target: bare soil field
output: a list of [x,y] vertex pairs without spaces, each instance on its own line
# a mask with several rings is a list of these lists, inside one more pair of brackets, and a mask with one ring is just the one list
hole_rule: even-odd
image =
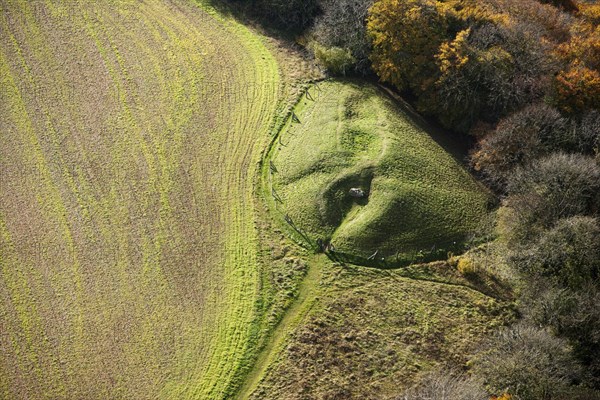
[[225,398],[235,391],[254,352],[264,309],[259,306],[261,276],[255,220],[253,183],[261,150],[265,147],[280,91],[278,65],[256,34],[206,5],[181,0],[153,1],[53,1],[1,0],[0,23],[0,398],[129,398]]

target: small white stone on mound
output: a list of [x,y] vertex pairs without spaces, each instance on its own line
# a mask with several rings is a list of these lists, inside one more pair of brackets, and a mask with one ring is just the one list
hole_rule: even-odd
[[351,188],[349,191],[349,195],[353,197],[360,198],[362,198],[366,196],[365,192],[362,189],[358,188]]

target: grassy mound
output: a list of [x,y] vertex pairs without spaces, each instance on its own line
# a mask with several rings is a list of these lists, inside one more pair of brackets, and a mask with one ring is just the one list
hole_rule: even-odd
[[[458,245],[486,211],[489,196],[462,166],[396,106],[393,101],[372,85],[343,82],[327,82],[311,89],[294,110],[294,116],[285,128],[272,156],[272,178],[274,193],[280,203],[280,209],[288,215],[294,226],[311,240],[330,240],[339,252],[367,258],[377,251],[377,259],[386,258],[392,262],[411,261],[423,253],[445,254],[447,250]],[[361,189],[366,197],[352,197],[349,192],[352,187]]]

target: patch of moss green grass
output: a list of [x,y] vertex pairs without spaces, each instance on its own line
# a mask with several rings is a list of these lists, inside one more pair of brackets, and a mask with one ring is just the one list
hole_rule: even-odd
[[[374,85],[349,81],[326,81],[315,86],[299,101],[272,152],[271,167],[272,194],[278,209],[296,233],[314,245],[318,239],[332,243],[337,253],[346,254],[366,261],[369,257],[392,265],[405,264],[427,257],[444,258],[449,250],[456,250],[486,212],[490,195],[461,165],[414,122],[381,90]],[[367,195],[363,198],[351,197],[350,188],[360,188]]]

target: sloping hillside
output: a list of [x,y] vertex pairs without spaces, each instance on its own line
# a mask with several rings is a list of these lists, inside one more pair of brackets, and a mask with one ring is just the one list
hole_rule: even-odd
[[[295,109],[294,116],[275,145],[271,161],[275,167],[271,175],[278,208],[288,215],[295,227],[313,241],[320,240],[333,243],[336,252],[367,258],[374,253],[393,264],[413,262],[419,255],[445,258],[449,250],[455,250],[485,214],[490,195],[464,168],[391,100],[375,87],[364,83],[328,81],[311,88]],[[350,192],[359,189],[358,198]]]

